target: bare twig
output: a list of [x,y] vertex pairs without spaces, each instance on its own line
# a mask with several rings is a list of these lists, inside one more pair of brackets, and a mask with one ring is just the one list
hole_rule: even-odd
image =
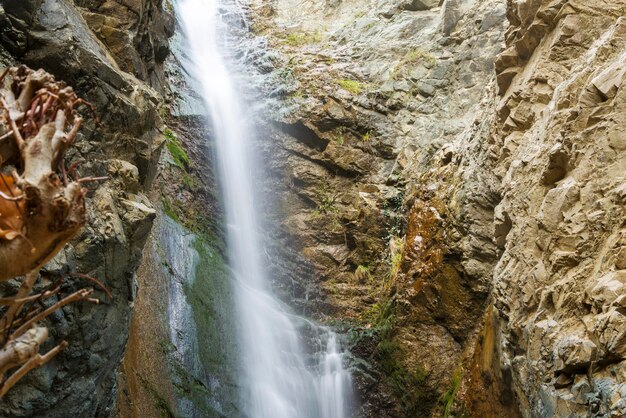
[[9,196],[2,192],[0,192],[0,198],[10,201],[16,201],[23,200],[25,196],[23,195],[13,196]]
[[14,119],[10,115],[10,110],[9,106],[4,98],[0,98],[0,102],[5,110],[7,117],[17,145],[20,150],[22,149],[24,144],[24,140],[20,132]]
[[113,299],[112,295],[108,289],[102,282],[95,278],[91,276],[80,273],[69,273],[70,276],[72,276],[89,280],[94,283],[104,291],[109,299]]
[[60,300],[56,303],[34,317],[27,321],[16,330],[12,333],[9,339],[13,339],[15,338],[24,332],[34,323],[39,321],[45,318],[51,314],[55,311],[68,304],[76,301],[88,299],[91,294],[93,293],[93,289],[81,289],[70,295]]
[[108,176],[103,176],[101,177],[87,177],[81,178],[77,180],[78,183],[82,183],[98,181],[108,180]]
[[24,298],[18,299],[13,297],[9,298],[0,298],[0,305],[9,306],[17,304],[23,304],[36,301],[40,299],[44,299],[54,295],[60,291],[60,287],[55,287],[57,288],[40,293],[29,296]]
[[[38,271],[34,271],[27,274],[20,288],[15,296],[16,299],[21,299],[26,297],[31,291],[32,287],[33,287],[38,276]],[[4,330],[9,329],[14,320],[15,316],[19,314],[22,308],[23,304],[16,304],[11,306],[10,306],[7,312],[4,316],[0,322],[0,327]]]
[[64,341],[52,349],[44,355],[37,354],[31,358],[5,381],[0,388],[0,397],[4,396],[8,390],[12,387],[26,374],[35,367],[41,366],[49,361],[61,351],[67,347],[68,343]]

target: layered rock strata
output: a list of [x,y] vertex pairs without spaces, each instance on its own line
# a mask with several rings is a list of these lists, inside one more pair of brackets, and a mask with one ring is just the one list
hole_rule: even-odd
[[[86,274],[100,279],[113,294],[112,300],[100,293],[101,305],[77,304],[65,307],[50,318],[51,341],[69,341],[69,347],[45,367],[30,372],[0,403],[0,414],[7,416],[65,417],[70,416],[107,416],[112,399],[115,376],[126,343],[135,293],[135,270],[156,212],[144,193],[154,176],[163,138],[159,129],[161,125],[158,109],[163,89],[161,64],[167,54],[167,37],[173,29],[161,2],[156,0],[115,2],[48,0],[17,1],[7,0],[0,7],[0,58],[3,66],[25,64],[33,68],[43,68],[73,87],[79,95],[92,104],[100,123],[96,124],[94,118],[84,127],[68,160],[81,163],[78,170],[82,176],[108,176],[108,180],[92,186],[88,196],[88,224],[80,236],[64,249],[58,257],[44,269],[48,277],[59,277],[70,272]],[[17,283],[9,282],[3,290],[7,294],[15,290]],[[78,280],[66,279],[68,290],[81,284]]]
[[320,318],[344,327],[351,339],[364,416],[422,416],[461,413],[476,416],[556,416],[590,413],[620,415],[622,411],[622,277],[624,159],[621,84],[624,77],[623,2],[533,1],[351,2],[308,2],[297,5],[285,0],[253,3],[254,29],[276,53],[258,59],[256,65],[269,76],[270,140],[263,143],[273,175],[266,191],[280,195],[274,222],[282,224],[275,238],[289,243],[322,280],[275,270],[291,279],[281,286]]

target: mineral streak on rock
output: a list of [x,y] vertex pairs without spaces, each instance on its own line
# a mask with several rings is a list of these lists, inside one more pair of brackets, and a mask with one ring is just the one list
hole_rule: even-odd
[[[310,3],[295,9],[291,0],[258,3],[253,27],[280,55],[256,60],[281,88],[282,99],[271,104],[273,141],[264,143],[274,176],[267,188],[282,196],[275,221],[282,224],[278,236],[291,238],[293,248],[314,266],[325,294],[307,293],[311,283],[278,269],[292,280],[292,294],[304,294],[322,318],[350,321],[349,330],[361,336],[352,351],[364,361],[357,375],[365,416],[439,416],[446,413],[464,413],[470,416],[583,416],[588,413],[624,415],[625,356],[624,277],[625,130],[623,90],[626,31],[625,1],[530,0],[508,1],[379,2]],[[306,126],[307,137],[293,129]]]

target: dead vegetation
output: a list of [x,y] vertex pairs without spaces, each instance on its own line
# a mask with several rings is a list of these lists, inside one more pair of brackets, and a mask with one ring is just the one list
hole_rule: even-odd
[[34,71],[24,66],[5,69],[0,78],[0,282],[15,278],[22,282],[15,296],[0,298],[0,395],[1,397],[29,371],[46,363],[68,345],[64,340],[44,354],[39,354],[39,347],[48,339],[48,329],[41,324],[44,319],[67,304],[79,301],[98,302],[92,295],[94,288],[84,288],[68,294],[64,291],[63,278],[53,280],[41,290],[34,292],[40,269],[59,252],[68,241],[73,238],[85,223],[86,211],[84,183],[102,179],[93,177],[79,178],[76,173],[77,164],[66,166],[65,156],[68,149],[73,143],[83,121],[76,109],[81,105],[91,108],[90,104],[77,97],[73,89],[43,70]]

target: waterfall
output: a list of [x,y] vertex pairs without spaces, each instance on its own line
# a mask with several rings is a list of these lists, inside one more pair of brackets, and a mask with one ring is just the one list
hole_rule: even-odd
[[[239,355],[241,368],[241,411],[244,416],[257,418],[341,418],[349,415],[352,387],[350,373],[344,369],[343,357],[337,336],[329,329],[320,327],[294,315],[272,294],[264,267],[259,238],[260,232],[254,194],[260,170],[254,157],[251,119],[239,96],[230,64],[225,58],[231,53],[224,44],[228,25],[223,21],[227,14],[235,12],[243,16],[240,6],[230,0],[179,0],[176,9],[185,34],[188,46],[189,70],[198,81],[199,94],[206,103],[217,151],[218,168],[226,212],[228,255],[234,278],[233,282],[241,351]],[[303,329],[313,330],[315,344],[304,344]]]

